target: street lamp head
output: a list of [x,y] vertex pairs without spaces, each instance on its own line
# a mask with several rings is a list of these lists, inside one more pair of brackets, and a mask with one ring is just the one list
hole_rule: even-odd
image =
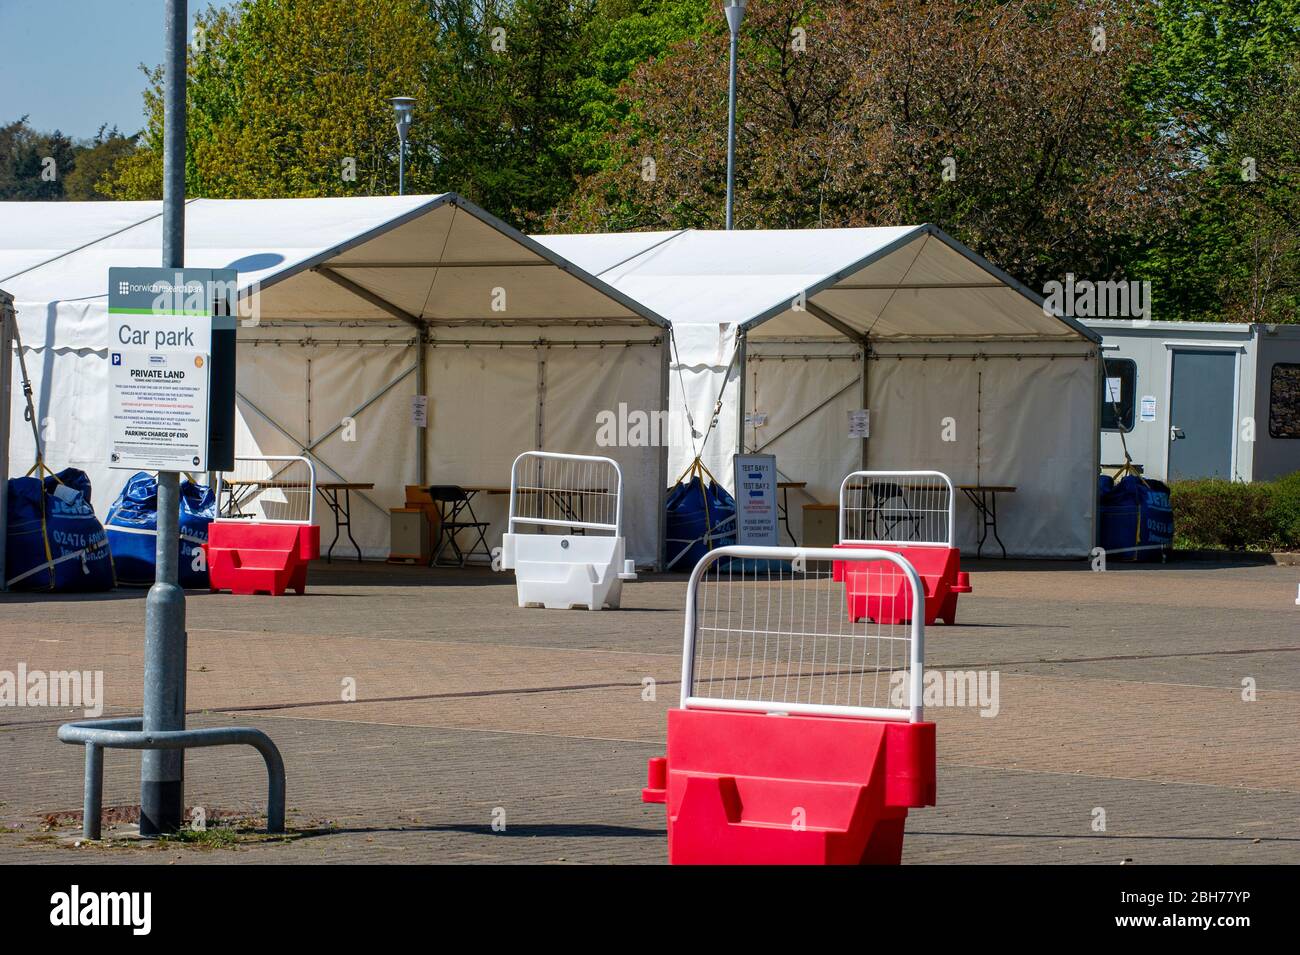
[[732,36],[738,34],[743,21],[747,0],[724,0],[724,10]]
[[397,130],[401,141],[405,143],[412,120],[415,101],[414,97],[396,96],[389,99],[393,107],[396,119]]

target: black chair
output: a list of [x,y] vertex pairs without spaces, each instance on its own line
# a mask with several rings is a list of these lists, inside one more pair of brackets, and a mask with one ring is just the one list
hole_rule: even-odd
[[[439,537],[430,561],[431,566],[464,566],[472,557],[481,554],[489,563],[492,559],[491,549],[486,539],[489,523],[479,520],[473,510],[471,502],[472,495],[459,485],[429,486],[428,492],[439,511]],[[456,536],[465,530],[477,535],[477,541],[472,538],[468,549],[462,549]],[[454,563],[440,563],[440,559],[449,544],[455,557]]]
[[[914,539],[919,536],[919,526],[922,519],[921,515],[914,514],[903,487],[895,482],[874,482],[868,486],[873,499],[872,508],[872,522],[877,540],[892,541],[901,539],[893,536],[895,529],[902,525],[911,524],[910,538]],[[887,512],[883,507],[891,501],[900,501],[901,507],[892,508]],[[883,526],[884,533],[878,533]]]

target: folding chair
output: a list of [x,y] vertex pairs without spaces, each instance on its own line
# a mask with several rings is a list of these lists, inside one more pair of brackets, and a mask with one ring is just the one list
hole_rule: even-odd
[[[907,539],[918,537],[921,516],[913,513],[904,488],[899,484],[892,482],[873,482],[865,488],[873,495],[872,516],[873,530],[877,531],[877,537],[881,540],[898,540],[893,535],[895,529],[902,525],[910,523],[911,529]],[[883,506],[892,501],[900,501],[902,506],[887,509]]]
[[[438,542],[430,562],[431,566],[464,566],[473,556],[480,555],[491,563],[492,554],[485,536],[490,522],[480,521],[473,510],[470,493],[459,485],[429,486],[428,493],[439,509],[440,515]],[[463,531],[470,531],[478,536],[476,541],[472,539],[468,549],[462,550],[456,536]],[[455,563],[440,563],[440,558],[449,544],[455,556]],[[468,520],[461,519],[467,514]]]

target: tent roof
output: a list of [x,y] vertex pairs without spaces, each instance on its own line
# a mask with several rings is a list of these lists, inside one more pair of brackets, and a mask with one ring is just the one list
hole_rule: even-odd
[[735,324],[751,338],[848,338],[879,340],[1100,340],[1096,334],[1072,319],[1044,313],[1041,298],[933,225],[811,230],[702,231],[540,236],[538,240],[669,319],[674,325]]
[[123,202],[60,202],[0,202],[0,282],[161,213],[161,201]]
[[[193,267],[237,269],[242,295],[256,301],[262,321],[403,320],[413,323],[535,324],[551,322],[664,326],[659,316],[454,193],[431,196],[241,200],[193,199],[186,207],[186,264]],[[0,247],[0,281],[22,303],[106,300],[108,268],[159,262],[162,224],[160,203],[0,203],[0,235],[10,248]]]

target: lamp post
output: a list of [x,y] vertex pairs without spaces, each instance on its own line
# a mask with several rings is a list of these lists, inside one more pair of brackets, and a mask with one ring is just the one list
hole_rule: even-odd
[[731,230],[733,226],[734,184],[734,171],[738,38],[745,11],[747,0],[725,0],[724,9],[730,32],[729,83],[727,169],[726,204],[726,229]]
[[399,140],[399,195],[404,195],[404,161],[409,131],[412,121],[415,101],[414,97],[397,96],[389,98],[394,110]]
[[[169,732],[185,729],[187,634],[185,628],[185,596],[178,582],[179,473],[160,469],[157,479],[155,581],[146,598],[145,666],[142,729]],[[165,6],[164,47],[164,151],[162,246],[162,267],[178,271],[184,266],[187,10],[185,0],[167,0]],[[184,821],[184,749],[146,749],[142,755],[140,835],[151,837],[179,831]]]

